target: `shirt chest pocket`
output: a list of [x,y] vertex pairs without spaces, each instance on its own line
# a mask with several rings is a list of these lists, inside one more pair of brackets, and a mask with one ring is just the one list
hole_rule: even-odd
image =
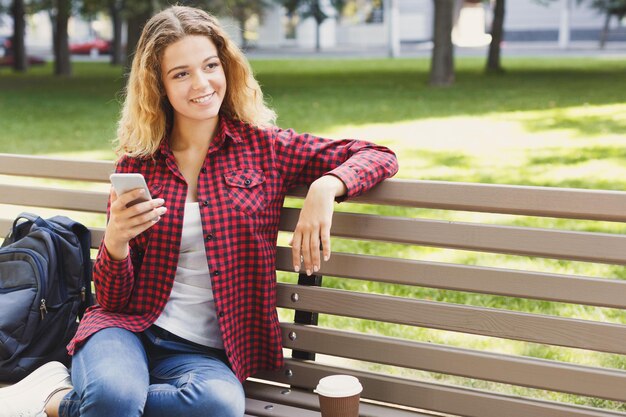
[[263,209],[266,205],[265,181],[266,181],[265,175],[262,170],[246,169],[241,169],[228,172],[224,176],[227,192],[233,206],[238,210],[250,215],[252,215]]

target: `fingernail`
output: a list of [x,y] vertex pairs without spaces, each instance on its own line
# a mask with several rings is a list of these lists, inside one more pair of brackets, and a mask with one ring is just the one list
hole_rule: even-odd
[[309,269],[307,269],[306,272],[309,277],[311,274],[311,270]]
[[320,271],[319,270],[319,268],[316,264],[314,267],[314,272]]
[[324,261],[328,261],[330,257],[329,255],[325,255],[324,257]]
[[295,272],[299,272],[300,270],[300,266],[298,265],[294,265],[294,268]]

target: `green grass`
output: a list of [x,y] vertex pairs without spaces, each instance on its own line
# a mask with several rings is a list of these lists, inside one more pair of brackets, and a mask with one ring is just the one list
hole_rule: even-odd
[[[482,72],[483,59],[457,59],[457,82],[453,88],[435,89],[427,86],[429,62],[423,59],[392,60],[330,60],[256,61],[252,64],[268,100],[279,114],[278,125],[331,137],[353,137],[369,139],[394,148],[402,165],[398,177],[409,178],[626,190],[626,105],[623,92],[626,88],[626,61],[593,59],[505,59],[506,74],[485,76]],[[67,79],[52,78],[50,67],[35,68],[27,75],[15,75],[6,69],[0,70],[0,152],[64,155],[81,158],[112,159],[111,147],[124,79],[120,69],[107,64],[75,64],[75,77]],[[626,370],[626,360],[621,356],[589,352],[361,320],[322,316],[321,325],[446,344]],[[626,316],[621,310],[395,285],[325,277],[326,286],[398,296],[626,324]],[[626,278],[625,268],[577,262],[567,262],[471,252],[334,239],[333,250],[408,258],[514,268],[622,279]],[[603,222],[586,222],[399,208],[357,207],[348,203],[340,205],[337,210],[352,209],[386,215],[469,221],[486,221],[517,226],[548,227],[616,233],[626,233],[626,226]],[[401,369],[385,368],[386,372],[540,398],[557,400],[626,411],[623,404],[584,398]],[[279,273],[280,281],[294,282],[295,274]],[[281,311],[282,318],[290,318],[291,312]],[[282,245],[289,237],[280,235]],[[355,365],[378,369],[365,363]]]

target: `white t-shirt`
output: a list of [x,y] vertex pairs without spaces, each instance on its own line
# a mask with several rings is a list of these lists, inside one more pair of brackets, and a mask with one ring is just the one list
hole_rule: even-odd
[[178,336],[195,343],[216,348],[223,349],[222,337],[217,318],[210,274],[205,250],[199,204],[195,202],[185,204],[184,216],[180,252],[174,284],[168,301],[163,311],[154,324]]

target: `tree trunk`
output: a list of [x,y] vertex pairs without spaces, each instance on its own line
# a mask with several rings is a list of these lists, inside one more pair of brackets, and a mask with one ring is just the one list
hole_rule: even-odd
[[54,68],[54,74],[62,76],[72,76],[69,48],[68,23],[70,14],[71,0],[56,0],[56,10],[55,29],[54,34],[55,40],[54,44],[55,48],[54,53],[55,57]]
[[455,76],[454,69],[454,53],[452,41],[452,37],[453,19],[455,0],[433,0],[435,12],[434,15],[434,31],[433,36],[434,46],[431,59],[430,80],[430,85],[437,86],[449,86],[453,84]]
[[124,52],[122,42],[122,24],[123,22],[121,12],[122,7],[119,1],[110,1],[109,10],[111,16],[113,32],[113,36],[111,52],[111,65],[122,65],[124,62]]
[[601,34],[600,43],[599,45],[601,49],[604,49],[608,36],[609,29],[610,23],[610,19],[612,15],[610,10],[607,10],[606,13],[605,23]]
[[247,18],[241,14],[236,17],[240,26],[241,34],[241,49],[245,51],[248,47],[248,46],[247,40],[245,34],[246,29],[245,28]]
[[21,72],[26,72],[28,65],[25,44],[25,9],[23,0],[14,0],[11,9],[14,25],[13,35],[11,39],[11,48],[14,61],[13,66],[14,71]]
[[320,52],[321,50],[321,24],[323,23],[316,20],[316,48],[315,46],[316,52]]
[[127,36],[126,59],[126,66],[127,70],[130,70],[132,63],[132,59],[144,25],[151,16],[152,14],[152,10],[150,6],[147,10],[138,13],[128,18],[127,25]]
[[489,49],[486,70],[489,73],[503,72],[503,69],[501,65],[501,45],[503,38],[504,32],[505,0],[496,0],[495,5],[494,15],[492,23],[491,35],[492,37]]

